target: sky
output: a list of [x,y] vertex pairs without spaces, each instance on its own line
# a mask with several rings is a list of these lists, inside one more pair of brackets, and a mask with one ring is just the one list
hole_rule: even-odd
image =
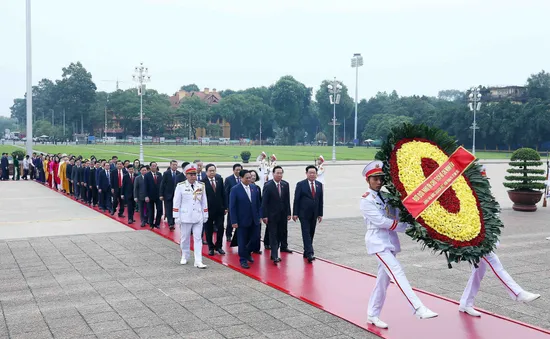
[[[142,61],[149,70],[151,81],[147,86],[171,95],[185,84],[195,83],[201,88],[238,90],[256,86],[269,86],[285,75],[291,75],[316,91],[323,80],[336,78],[349,87],[352,97],[355,92],[355,69],[351,68],[351,59],[354,53],[362,53],[364,64],[359,70],[359,98],[370,98],[380,91],[396,91],[401,95],[425,94],[434,96],[442,89],[466,89],[472,86],[523,85],[531,74],[550,69],[549,23],[550,1],[546,0],[290,0],[93,0],[32,0],[32,79],[35,86],[41,78],[60,79],[62,67],[79,60],[90,73],[99,90],[114,91],[117,78],[122,89],[130,88],[135,67]],[[0,0],[0,116],[9,116],[13,99],[24,96],[26,87],[25,0]]]

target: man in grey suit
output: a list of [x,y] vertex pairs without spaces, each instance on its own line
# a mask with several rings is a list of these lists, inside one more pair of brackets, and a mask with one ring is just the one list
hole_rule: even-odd
[[146,187],[145,182],[145,177],[144,177],[147,172],[147,168],[143,165],[140,170],[140,175],[135,178],[134,189],[134,201],[138,203],[138,207],[140,216],[141,227],[146,227],[147,217],[145,213],[145,207],[148,202]]
[[79,180],[79,174],[81,167],[81,160],[77,158],[76,162],[76,166],[74,166],[71,173],[73,186],[74,196],[76,200],[80,200],[80,190],[81,188]]

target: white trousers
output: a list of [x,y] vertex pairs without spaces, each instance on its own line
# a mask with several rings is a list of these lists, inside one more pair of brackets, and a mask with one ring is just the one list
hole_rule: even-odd
[[477,270],[474,266],[472,272],[466,287],[460,300],[460,307],[473,307],[475,298],[479,290],[481,282],[488,266],[491,268],[495,275],[501,282],[512,299],[516,300],[518,294],[522,292],[523,290],[512,278],[503,267],[497,255],[493,251],[480,260]]
[[203,223],[180,223],[180,246],[182,253],[182,257],[189,261],[190,253],[190,244],[191,232],[193,233],[194,245],[194,264],[202,263],[202,233]]
[[388,250],[374,254],[376,255],[378,262],[378,272],[375,287],[369,300],[368,311],[368,316],[373,317],[379,317],[381,311],[385,301],[386,296],[386,292],[391,280],[393,280],[407,300],[410,305],[415,310],[422,306],[423,304],[414,292],[407,279],[403,270],[394,253]]

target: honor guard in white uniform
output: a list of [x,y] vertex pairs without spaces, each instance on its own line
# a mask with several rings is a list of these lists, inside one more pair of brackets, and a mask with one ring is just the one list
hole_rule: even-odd
[[261,151],[263,152],[257,157],[258,166],[259,184],[260,189],[262,189],[264,185],[267,181],[268,173],[268,165],[266,160],[267,156],[265,152]]
[[383,163],[379,161],[371,161],[364,169],[362,174],[369,185],[369,189],[362,197],[360,206],[367,228],[365,239],[368,254],[376,256],[378,263],[378,270],[376,284],[369,301],[367,323],[372,324],[380,328],[385,328],[389,326],[378,318],[380,314],[386,297],[386,291],[392,279],[405,297],[419,319],[435,318],[438,314],[433,312],[423,304],[414,292],[408,281],[400,264],[396,258],[396,253],[400,252],[400,244],[397,232],[403,232],[411,225],[399,221],[399,214],[397,209],[386,204],[386,198],[380,191],[383,184],[384,176],[382,169]]
[[317,174],[317,179],[315,179],[324,185],[325,181],[325,173],[324,164],[325,160],[323,156],[321,154],[318,159],[317,168],[318,169]]
[[270,160],[268,170],[268,181],[271,180],[273,180],[273,168],[278,165],[276,164],[277,159],[275,155],[276,154],[272,154],[270,158]]
[[208,219],[208,209],[206,193],[203,182],[197,181],[197,168],[195,164],[188,164],[184,169],[187,180],[179,183],[176,187],[173,203],[173,212],[175,223],[179,225],[181,234],[180,245],[182,253],[181,264],[186,265],[190,256],[190,242],[191,232],[193,233],[194,241],[194,266],[202,269],[208,267],[202,261],[202,240],[201,238],[203,225]]
[[511,298],[519,302],[530,302],[540,298],[540,294],[533,294],[522,289],[505,270],[498,257],[495,253],[491,252],[483,257],[480,261],[477,268],[473,267],[470,278],[460,300],[459,311],[475,317],[480,317],[481,313],[474,309],[474,301],[487,268],[490,267],[493,272],[502,284]]

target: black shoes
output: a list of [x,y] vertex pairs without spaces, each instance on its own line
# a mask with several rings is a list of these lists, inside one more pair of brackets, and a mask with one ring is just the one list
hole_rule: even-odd
[[281,251],[282,252],[289,253],[293,253],[293,251],[287,248],[281,248],[280,252]]

